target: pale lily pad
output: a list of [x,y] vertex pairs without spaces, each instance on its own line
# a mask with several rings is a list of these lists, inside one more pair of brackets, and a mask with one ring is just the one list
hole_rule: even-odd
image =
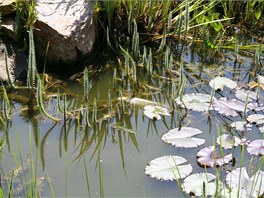
[[263,124],[264,124],[264,115],[260,114],[251,114],[253,115],[249,115],[247,118],[248,121],[253,124],[260,124],[258,125]]
[[207,94],[197,93],[194,93],[190,94],[186,94],[182,96],[182,101],[180,97],[176,98],[175,100],[177,104],[184,108],[186,107],[187,109],[201,112],[206,111],[208,111],[210,107],[210,105],[215,98],[213,96],[213,98],[209,95]]
[[163,115],[170,116],[170,112],[169,114],[168,109],[157,105],[148,105],[144,107],[143,114],[147,117],[151,119],[159,120],[161,119],[161,115]]
[[237,83],[234,81],[230,79],[223,77],[216,77],[210,81],[209,84],[214,90],[220,90],[222,91],[224,87],[225,86],[231,89],[235,89],[237,87]]
[[221,114],[228,116],[238,116],[237,111],[242,112],[244,112],[245,108],[245,104],[242,102],[238,100],[234,99],[228,99],[223,97],[216,100],[215,99],[212,105],[215,111],[219,112]]
[[249,180],[249,177],[247,171],[245,167],[241,167],[243,168],[238,168],[228,173],[226,177],[226,181],[227,185],[231,188],[232,192],[233,190],[237,192],[240,190],[245,190],[247,194],[246,198],[247,197],[261,197],[262,194],[263,196],[264,190],[264,172],[260,171],[261,170],[256,171],[255,175],[253,175]]
[[248,198],[247,193],[245,189],[239,189],[239,192],[238,189],[233,189],[223,188],[221,192],[220,193],[220,197],[223,198]]
[[259,104],[256,102],[251,102],[247,104],[247,109],[255,111],[263,111],[264,109],[264,108],[263,104]]
[[248,123],[245,121],[236,121],[232,123],[231,122],[231,127],[235,128],[237,131],[250,131],[252,129],[252,125]]
[[221,166],[228,163],[232,160],[232,154],[229,154],[222,156],[218,154],[219,152],[217,149],[216,151],[214,146],[209,146],[200,150],[197,154],[197,159],[198,163],[202,166],[214,167],[215,166]]
[[264,133],[264,126],[260,127],[259,128],[260,132],[263,133]]
[[182,179],[189,175],[192,171],[192,166],[189,164],[185,165],[181,165],[188,161],[184,158],[179,156],[163,156],[158,158],[157,158],[149,162],[145,169],[145,174],[149,175],[151,177],[159,180],[172,181],[176,179]]
[[[216,192],[216,187],[217,185],[215,180],[216,178],[213,174],[209,173],[201,173],[197,174],[193,174],[184,179],[182,186],[183,191],[187,193],[188,194],[193,194],[198,197],[202,197],[204,195],[203,192],[204,190],[205,192],[205,197],[211,196],[215,194]],[[221,188],[222,185],[221,182],[218,182],[219,187]]]
[[132,106],[137,106],[142,107],[148,105],[157,105],[157,103],[149,100],[135,97],[136,98],[128,99],[127,97],[123,97],[122,100],[129,101]]
[[247,148],[248,153],[252,155],[264,155],[264,140],[255,140],[251,142],[250,142]]
[[237,89],[239,90],[236,90],[235,94],[236,98],[244,102],[247,100],[248,102],[252,102],[252,101],[257,99],[257,93],[252,91],[241,89]]
[[257,74],[258,80],[258,82],[262,84],[264,84],[264,76],[258,75]]
[[179,131],[179,128],[172,129],[170,130],[162,136],[162,140],[167,143],[172,145],[176,147],[190,148],[197,147],[205,143],[205,139],[195,138],[193,136],[203,133],[203,132],[198,129],[190,127],[182,127]]
[[229,134],[224,134],[220,136],[217,139],[217,143],[223,147],[223,148],[228,149],[232,149],[232,148],[237,146],[240,145],[241,141],[238,137],[234,136],[230,136]]

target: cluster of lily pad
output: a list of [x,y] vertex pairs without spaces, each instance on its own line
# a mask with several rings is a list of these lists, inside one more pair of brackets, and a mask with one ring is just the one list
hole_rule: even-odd
[[[162,156],[150,161],[145,168],[145,173],[151,177],[160,180],[165,180],[170,181],[184,179],[181,186],[184,192],[198,196],[206,196],[219,195],[222,197],[258,197],[264,194],[264,172],[259,170],[255,171],[254,175],[250,178],[245,167],[240,167],[228,172],[225,180],[225,184],[217,180],[213,174],[207,173],[191,174],[193,170],[191,164],[186,164],[187,160],[180,156]],[[235,128],[237,132],[243,131],[251,131],[253,123],[258,125],[260,132],[264,133],[264,115],[256,112],[264,110],[263,105],[257,103],[258,93],[251,90],[247,90],[240,87],[235,81],[222,77],[217,77],[208,82],[214,91],[222,91],[224,87],[234,90],[236,99],[223,97],[216,99],[213,94],[192,93],[184,95],[175,99],[176,104],[181,107],[186,109],[200,112],[209,111],[214,111],[225,116],[237,116],[241,113],[246,116],[245,121],[236,121],[231,123],[231,127]],[[205,147],[199,150],[196,157],[197,161],[201,167],[218,167],[231,162],[233,158],[232,153],[224,154],[223,149],[231,149],[237,146],[242,145],[246,147],[248,154],[253,155],[260,156],[264,155],[264,140],[260,139],[252,141],[227,134],[223,134],[217,138],[216,142],[219,146],[214,145]],[[194,137],[204,132],[196,128],[188,127],[182,127],[170,130],[161,137],[163,141],[176,147],[187,148],[192,148],[200,146],[205,143],[205,139]],[[161,119],[161,115],[169,115],[168,111],[163,107],[156,105],[146,105],[143,112],[146,117],[157,120]],[[251,85],[261,87],[264,83],[264,78],[260,75],[257,83],[251,83]]]

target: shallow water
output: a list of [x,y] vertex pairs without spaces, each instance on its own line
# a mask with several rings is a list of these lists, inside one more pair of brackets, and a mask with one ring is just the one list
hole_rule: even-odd
[[[196,154],[198,150],[206,146],[214,145],[219,131],[223,132],[232,131],[226,124],[236,120],[243,120],[242,115],[235,117],[225,117],[212,110],[208,121],[208,114],[191,111],[187,112],[186,117],[182,118],[186,111],[176,106],[174,100],[177,96],[179,77],[175,76],[165,79],[166,73],[162,65],[163,61],[157,57],[155,68],[156,76],[151,76],[142,68],[137,68],[138,85],[131,80],[127,80],[120,70],[116,69],[116,77],[113,76],[116,63],[106,70],[96,79],[90,79],[89,103],[91,107],[89,117],[92,118],[92,106],[95,97],[98,105],[98,120],[111,111],[113,116],[96,123],[97,131],[92,127],[85,127],[85,120],[79,123],[74,119],[69,119],[65,122],[55,123],[35,112],[32,118],[20,115],[22,104],[14,101],[12,119],[7,132],[3,129],[1,134],[7,134],[7,142],[4,148],[1,165],[3,171],[7,174],[22,163],[26,166],[30,166],[33,158],[35,163],[33,167],[39,177],[47,175],[50,179],[56,197],[97,197],[101,196],[110,197],[182,197],[183,194],[176,182],[157,181],[144,174],[144,170],[147,163],[158,157],[166,155],[178,155],[186,158],[193,168],[193,173],[198,173],[206,171],[196,163]],[[198,50],[186,47],[182,56],[187,83],[184,93],[212,93],[208,83],[215,75],[221,75],[234,80],[246,83],[255,79],[254,57],[240,55],[237,62],[232,51],[222,50],[219,56],[215,54],[202,53]],[[206,139],[204,146],[190,149],[176,148],[163,142],[160,137],[170,129],[177,128],[179,124],[197,128],[205,132],[197,137]],[[149,119],[142,114],[142,107],[132,107],[128,102],[124,102],[125,108],[124,112],[120,107],[120,101],[116,98],[120,97],[120,90],[122,90],[122,96],[144,98],[166,106],[172,111],[170,116],[164,116],[162,120],[154,121]],[[81,108],[83,90],[81,83],[74,83],[68,82],[67,88],[71,91],[72,96],[68,96],[68,104],[73,108],[77,109]],[[56,108],[57,98],[51,98],[46,105],[47,110],[55,116],[60,116]],[[253,140],[263,138],[255,126],[254,126],[247,139]],[[241,146],[233,150],[236,161],[235,167],[238,167],[241,153]],[[223,93],[215,93],[217,98],[222,96],[234,97],[230,90],[224,89]],[[52,196],[50,188],[46,184],[43,196]],[[246,152],[244,160],[246,167],[251,157]],[[219,168],[219,170],[229,170],[233,167],[230,164]],[[124,130],[116,130],[117,125],[134,131],[135,133]],[[175,96],[171,96],[173,87],[171,82],[175,82]],[[215,173],[215,168],[207,168],[208,172]],[[90,147],[83,151],[81,145]],[[175,65],[174,70],[179,71],[179,66]],[[103,177],[100,183],[100,170]],[[259,101],[264,101],[262,95]],[[29,155],[33,149],[33,156]]]

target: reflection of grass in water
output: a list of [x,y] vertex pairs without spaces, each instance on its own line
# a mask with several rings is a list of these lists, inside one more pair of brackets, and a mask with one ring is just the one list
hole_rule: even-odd
[[[15,197],[19,196],[26,197],[41,197],[49,183],[53,198],[54,197],[54,193],[51,182],[48,176],[41,177],[37,176],[38,168],[38,151],[39,146],[36,141],[36,147],[34,151],[33,147],[33,143],[32,141],[31,130],[29,133],[29,151],[27,160],[24,159],[22,154],[19,137],[17,135],[17,141],[18,155],[11,145],[12,155],[10,155],[14,160],[16,167],[10,174],[1,171],[4,176],[1,180],[2,185],[1,187],[1,191],[3,194],[6,193],[7,197]],[[1,141],[1,156],[2,154],[2,150],[4,145],[4,141]],[[38,134],[35,134],[36,138],[38,139]],[[3,136],[1,140],[4,140],[5,136]],[[33,152],[37,152],[34,155]],[[4,193],[3,190],[3,186],[4,188]]]

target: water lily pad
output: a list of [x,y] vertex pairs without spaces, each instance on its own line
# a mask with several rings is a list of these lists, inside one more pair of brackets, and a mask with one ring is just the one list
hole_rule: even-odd
[[125,97],[123,97],[122,100],[129,101],[132,106],[137,106],[142,107],[148,105],[157,105],[157,103],[149,100],[135,97],[136,98],[129,99]]
[[226,181],[227,185],[231,188],[232,192],[233,190],[237,192],[242,189],[243,191],[244,189],[247,194],[246,198],[247,197],[261,197],[261,196],[264,192],[264,172],[260,171],[261,170],[256,171],[255,175],[253,175],[249,180],[249,177],[247,171],[245,167],[241,167],[243,168],[238,168],[228,173],[226,177]]
[[258,74],[257,76],[258,78],[258,82],[262,84],[264,84],[264,76],[262,76]]
[[143,114],[147,117],[151,119],[159,120],[161,119],[161,115],[163,115],[170,116],[170,112],[169,114],[168,109],[157,105],[148,105],[144,107]]
[[215,166],[221,166],[225,164],[230,162],[232,159],[232,154],[222,155],[224,156],[217,154],[220,152],[217,150],[215,150],[215,146],[209,146],[200,150],[197,154],[197,159],[198,163],[202,166],[214,167]]
[[172,129],[170,130],[162,136],[162,140],[167,143],[175,146],[176,147],[190,148],[197,147],[205,143],[205,139],[195,138],[193,136],[203,133],[203,132],[196,128],[188,127],[182,127],[179,131],[179,128]]
[[248,198],[247,193],[245,189],[239,189],[239,192],[238,189],[231,189],[224,187],[220,193],[219,197],[224,198]]
[[264,126],[260,127],[259,126],[259,131],[262,133],[264,133]]
[[247,148],[248,153],[252,155],[264,155],[264,140],[255,140],[250,143],[249,144]]
[[263,104],[259,104],[256,102],[251,102],[247,104],[247,109],[254,111],[263,111],[264,109],[264,108]]
[[231,149],[239,145],[240,145],[241,141],[238,137],[229,135],[230,134],[224,134],[220,136],[217,139],[217,143],[223,147],[223,148],[227,149]]
[[248,121],[253,124],[260,124],[258,125],[263,124],[264,124],[264,115],[260,114],[251,114],[253,115],[249,115],[247,118]]
[[242,102],[238,100],[234,99],[230,99],[223,97],[216,100],[215,99],[212,105],[215,111],[219,112],[221,114],[228,116],[238,116],[237,111],[242,112],[244,112],[245,106],[246,105]]
[[236,90],[235,94],[236,98],[244,102],[247,100],[248,102],[252,102],[252,101],[257,99],[257,93],[252,91],[241,89],[237,89],[239,90]]
[[230,79],[223,77],[216,77],[210,81],[209,84],[214,90],[218,90],[222,91],[224,87],[225,86],[231,89],[235,89],[237,87],[237,83],[234,81]]
[[145,169],[145,174],[149,175],[151,177],[159,180],[172,181],[176,179],[182,179],[189,175],[192,171],[192,166],[189,164],[185,165],[181,165],[186,162],[188,161],[184,158],[179,156],[163,156],[158,158],[157,158],[149,162]]
[[186,107],[187,109],[201,112],[206,111],[208,111],[210,107],[210,105],[215,98],[211,98],[211,96],[207,94],[197,93],[194,93],[190,94],[186,94],[182,96],[182,101],[180,97],[176,98],[175,100],[177,104],[184,108]]
[[[187,193],[188,194],[193,194],[198,197],[202,197],[204,195],[203,192],[204,190],[205,194],[205,197],[211,196],[215,194],[216,192],[216,187],[217,185],[215,180],[216,178],[213,174],[209,173],[201,173],[197,174],[193,174],[184,179],[182,186],[183,191]],[[222,185],[220,181],[218,184],[221,189],[221,187]]]
[[252,125],[248,123],[245,121],[236,121],[232,123],[231,122],[231,127],[235,128],[237,131],[250,131],[252,129]]

